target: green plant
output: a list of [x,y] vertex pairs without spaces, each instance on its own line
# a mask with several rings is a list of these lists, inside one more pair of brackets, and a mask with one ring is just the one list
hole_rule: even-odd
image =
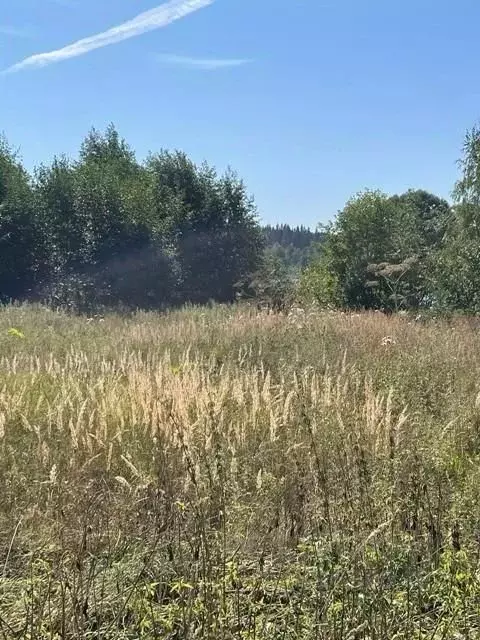
[[[387,639],[478,638],[480,593],[478,552],[480,424],[476,372],[480,353],[477,334],[468,318],[441,320],[433,316],[418,323],[403,315],[309,311],[287,315],[258,311],[248,305],[197,307],[174,311],[85,318],[41,307],[16,305],[0,309],[0,552],[0,630],[4,638],[181,638],[333,639],[372,638]],[[7,334],[11,327],[20,327],[28,339],[18,341]]]

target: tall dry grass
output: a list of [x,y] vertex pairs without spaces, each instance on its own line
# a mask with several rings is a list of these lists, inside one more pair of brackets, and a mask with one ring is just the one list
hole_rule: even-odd
[[185,310],[164,315],[140,314],[131,317],[77,318],[34,307],[10,307],[0,311],[0,573],[0,633],[6,638],[249,638],[254,639],[480,638],[480,365],[480,337],[472,321],[416,323],[399,317],[292,312],[289,316],[259,313],[246,307]]

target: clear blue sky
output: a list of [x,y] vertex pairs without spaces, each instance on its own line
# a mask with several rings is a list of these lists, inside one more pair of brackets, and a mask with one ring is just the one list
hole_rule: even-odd
[[[183,149],[198,161],[205,159],[221,169],[230,164],[244,179],[256,199],[263,221],[315,225],[332,217],[352,194],[368,186],[396,193],[411,187],[425,188],[448,197],[458,173],[456,165],[465,131],[480,118],[479,48],[480,0],[213,0],[211,4],[156,30],[58,62],[53,59],[28,61],[14,72],[0,76],[0,127],[30,167],[59,153],[75,154],[83,136],[92,126],[102,128],[112,121],[141,157],[162,147]],[[161,0],[0,0],[0,67],[5,70],[31,56],[54,50],[123,23],[161,4]]]

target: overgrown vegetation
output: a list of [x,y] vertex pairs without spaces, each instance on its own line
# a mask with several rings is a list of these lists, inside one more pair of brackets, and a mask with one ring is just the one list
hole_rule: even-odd
[[77,317],[39,307],[11,306],[0,311],[0,546],[0,631],[3,638],[188,638],[310,639],[479,639],[480,579],[479,553],[480,491],[479,337],[474,321],[412,323],[407,317],[293,311],[288,314],[260,313],[249,306],[198,308],[164,314],[140,313],[131,316]]
[[[478,312],[480,302],[480,130],[474,128],[467,136],[454,205],[419,189],[395,197],[368,190],[351,199],[330,226],[318,233],[286,227],[260,229],[254,205],[240,179],[230,172],[220,177],[209,165],[197,166],[182,153],[161,152],[140,163],[112,126],[103,134],[94,131],[85,139],[77,161],[59,157],[30,176],[5,141],[0,142],[0,300],[8,303],[0,309],[0,486],[0,632],[5,639],[116,638],[306,640],[474,640],[480,638],[480,408],[478,328],[475,317],[417,313],[419,309]],[[405,311],[389,316],[376,312],[346,313],[337,309]],[[216,306],[215,301],[231,303],[242,297],[242,305]],[[184,303],[210,304],[173,311]],[[296,307],[299,299],[315,306]]]
[[8,144],[0,139],[0,301],[39,299],[81,310],[103,307],[161,309],[186,302],[205,303],[209,301],[230,302],[235,300],[238,282],[256,270],[261,262],[264,243],[254,204],[241,180],[231,172],[219,177],[209,165],[196,166],[183,152],[159,152],[141,163],[112,125],[104,134],[93,130],[84,141],[76,162],[62,156],[37,169],[30,177]]
[[477,313],[480,309],[479,291],[480,255],[479,229],[480,225],[480,128],[474,127],[466,136],[463,158],[460,164],[462,174],[454,189],[454,206],[424,190],[411,190],[402,195],[390,197],[378,191],[365,191],[352,198],[325,231],[323,250],[318,258],[311,261],[302,277],[301,292],[306,299],[333,307],[395,310],[402,309],[435,308],[441,310],[460,310]]
[[187,303],[202,304],[256,298],[258,302],[280,310],[299,300],[325,308],[397,310],[420,309],[479,311],[480,237],[480,128],[474,127],[466,136],[460,176],[453,192],[454,204],[418,188],[393,196],[369,189],[351,198],[330,224],[315,232],[305,228],[283,225],[260,227],[255,206],[242,181],[230,171],[220,177],[207,163],[197,167],[184,153],[163,151],[140,162],[112,125],[104,134],[92,130],[83,142],[76,162],[61,156],[29,175],[5,140],[0,141],[0,302],[31,300],[91,313],[95,310],[163,310]]
[[324,248],[318,259],[311,263],[304,274],[303,289],[320,303],[346,308],[389,309],[429,307],[435,300],[435,271],[439,263],[450,218],[452,214],[449,203],[423,191],[411,191],[399,196],[390,197],[378,191],[367,191],[352,198],[327,229]]
[[285,224],[279,224],[275,226],[268,225],[262,228],[265,239],[267,256],[278,260],[284,265],[295,275],[299,275],[300,271],[307,266],[312,259],[318,254],[323,238],[323,233],[320,231],[313,231],[303,226],[292,227]]

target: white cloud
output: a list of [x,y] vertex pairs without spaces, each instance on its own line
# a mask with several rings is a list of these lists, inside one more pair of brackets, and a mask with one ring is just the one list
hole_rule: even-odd
[[77,41],[63,48],[54,51],[32,55],[7,69],[7,73],[17,72],[25,69],[42,67],[85,54],[96,49],[118,43],[127,39],[135,37],[147,32],[167,26],[171,23],[212,4],[215,0],[171,0],[171,1],[145,12],[130,20],[101,33]]
[[252,61],[248,59],[208,58],[200,58],[187,56],[183,56],[171,54],[161,54],[155,57],[156,59],[163,63],[181,66],[191,68],[195,68],[208,71],[241,66]]

